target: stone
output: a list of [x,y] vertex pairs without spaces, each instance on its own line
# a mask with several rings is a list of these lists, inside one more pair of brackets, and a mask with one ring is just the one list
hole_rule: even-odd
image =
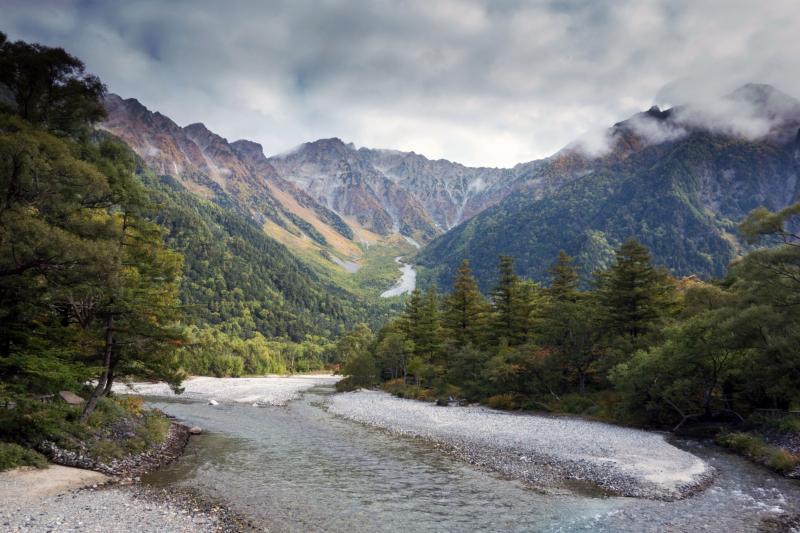
[[212,399],[207,403],[210,405],[215,406],[219,404],[220,403],[213,399]]
[[201,427],[197,426],[194,426],[189,429],[189,434],[193,435],[197,435],[202,434],[203,431]]
[[84,399],[74,393],[70,391],[60,391],[59,396],[64,402],[70,405],[79,405],[83,403]]

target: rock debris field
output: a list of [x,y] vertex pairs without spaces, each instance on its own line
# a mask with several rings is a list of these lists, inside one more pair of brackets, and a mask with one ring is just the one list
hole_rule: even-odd
[[543,490],[557,490],[576,482],[588,482],[617,495],[669,500],[679,499],[704,488],[713,478],[714,470],[699,458],[672,445],[660,434],[572,418],[509,413],[480,407],[440,407],[430,403],[401,399],[382,392],[362,391],[334,395],[328,402],[328,410],[336,415],[395,433],[424,439],[445,447],[455,455],[472,463],[527,482]]
[[175,395],[165,383],[150,383],[114,384],[113,391],[119,394],[137,394],[146,396],[177,397],[195,400],[244,403],[268,406],[279,406],[298,398],[300,393],[315,386],[335,384],[342,376],[320,375],[305,375],[288,377],[274,376],[250,378],[230,378],[194,377],[183,382],[184,392],[180,395]]

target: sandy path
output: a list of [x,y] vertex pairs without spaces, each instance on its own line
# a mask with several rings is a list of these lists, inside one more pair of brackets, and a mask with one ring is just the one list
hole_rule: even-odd
[[35,469],[26,467],[0,472],[0,505],[7,507],[42,499],[52,495],[83,487],[102,484],[109,480],[108,476],[97,472],[75,468],[56,465],[52,465],[45,469]]

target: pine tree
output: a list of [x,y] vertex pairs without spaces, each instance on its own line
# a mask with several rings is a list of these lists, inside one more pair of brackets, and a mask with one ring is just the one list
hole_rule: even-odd
[[598,275],[599,289],[597,293],[602,328],[610,335],[623,342],[623,351],[630,353],[646,344],[644,337],[657,330],[662,324],[662,319],[671,312],[674,300],[675,287],[666,271],[653,267],[648,249],[632,238],[624,243],[616,253],[616,262],[610,269]]
[[465,259],[459,268],[454,284],[453,291],[446,297],[443,323],[456,348],[461,348],[469,344],[478,347],[482,346],[485,340],[487,315],[487,305],[478,288],[477,283],[471,272],[469,261]]
[[548,292],[550,297],[555,300],[566,301],[574,301],[578,295],[578,276],[577,269],[572,265],[573,260],[563,249],[559,253],[557,261],[550,270],[551,278],[551,285]]
[[499,263],[499,277],[496,285],[491,292],[491,301],[494,314],[493,327],[491,334],[493,340],[498,343],[505,338],[509,345],[516,345],[525,341],[527,334],[527,319],[522,311],[523,304],[520,293],[519,278],[514,274],[513,261],[509,256],[501,256]]

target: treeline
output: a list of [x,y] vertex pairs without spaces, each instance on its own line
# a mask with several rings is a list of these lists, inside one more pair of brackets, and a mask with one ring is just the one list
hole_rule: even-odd
[[740,229],[752,242],[769,239],[771,246],[755,250],[731,265],[727,278],[710,284],[693,277],[675,280],[664,269],[653,266],[647,248],[632,239],[621,245],[610,268],[595,274],[591,290],[580,290],[578,273],[569,256],[561,251],[549,271],[549,287],[515,275],[511,258],[501,256],[497,280],[487,299],[482,295],[466,261],[459,267],[451,293],[440,295],[435,286],[426,292],[414,291],[402,315],[386,324],[374,335],[362,324],[338,343],[348,377],[340,387],[344,389],[386,382],[385,387],[401,395],[445,399],[453,397],[504,408],[548,409],[592,415],[632,423],[673,427],[695,418],[741,418],[758,408],[798,408],[800,393],[800,237],[790,231],[800,203],[775,214],[760,208],[749,215]]
[[142,184],[134,176],[134,159],[127,147],[110,139],[99,140],[93,136],[93,125],[105,115],[101,99],[105,89],[99,79],[85,72],[83,63],[63,50],[20,42],[10,42],[0,33],[0,313],[0,396],[16,398],[51,393],[60,389],[79,390],[94,381],[81,419],[86,420],[102,397],[108,393],[116,375],[163,380],[177,387],[183,376],[174,352],[183,341],[178,293],[183,257],[164,246],[162,228],[153,222],[154,213]]
[[187,329],[187,343],[177,351],[177,357],[181,367],[191,374],[221,377],[239,377],[249,375],[278,374],[305,372],[330,369],[339,361],[334,343],[321,336],[309,336],[299,343],[286,339],[269,339],[257,332],[250,339],[228,334],[214,327],[199,328],[194,326]]

